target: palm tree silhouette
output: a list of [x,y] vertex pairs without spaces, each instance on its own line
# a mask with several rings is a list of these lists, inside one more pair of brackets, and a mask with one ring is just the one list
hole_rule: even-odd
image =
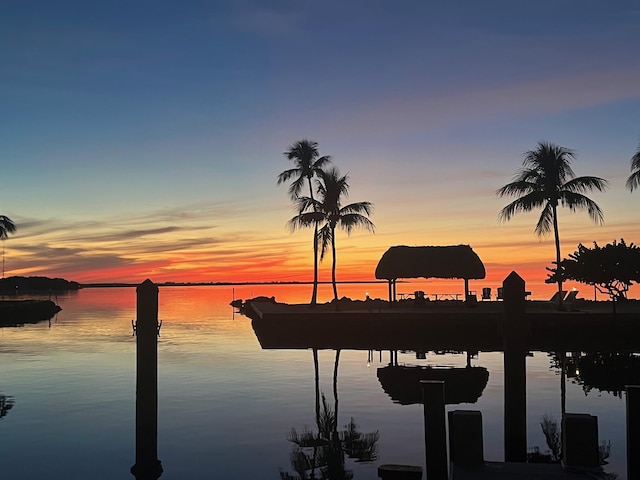
[[[609,183],[602,178],[588,176],[576,177],[571,167],[571,163],[575,158],[575,153],[570,149],[548,142],[539,142],[537,149],[524,153],[523,167],[516,175],[513,182],[501,187],[496,193],[499,197],[508,196],[518,197],[499,212],[499,221],[509,221],[517,212],[528,212],[538,208],[543,208],[535,229],[536,235],[543,236],[553,230],[555,239],[556,267],[560,266],[561,256],[557,214],[558,205],[566,206],[572,211],[586,209],[592,221],[602,224],[603,214],[599,206],[582,193],[589,191],[604,191]],[[562,279],[558,275],[559,308],[562,309]]]
[[335,167],[328,170],[319,172],[319,179],[316,183],[318,199],[314,200],[310,197],[298,197],[299,213],[288,222],[292,230],[324,222],[322,227],[315,236],[321,241],[321,252],[320,257],[322,261],[330,245],[332,253],[332,280],[334,299],[338,300],[336,276],[336,253],[335,232],[336,228],[341,228],[349,234],[355,228],[362,228],[368,231],[375,232],[375,225],[366,217],[371,214],[373,206],[370,202],[357,202],[342,206],[342,198],[347,197],[349,188],[348,175],[341,176],[339,170]]
[[4,255],[5,257],[4,242],[7,237],[8,239],[8,234],[16,232],[16,227],[12,220],[8,217],[0,214],[0,238],[2,241],[2,278],[4,278],[5,268]]
[[632,173],[628,178],[626,182],[627,188],[631,191],[640,186],[640,145],[636,152],[631,159],[631,167]]
[[[288,192],[292,200],[297,201],[305,183],[308,183],[310,199],[314,199],[312,183],[312,178],[318,175],[327,164],[331,162],[330,156],[319,156],[318,146],[317,142],[304,139],[293,144],[284,155],[290,160],[295,161],[295,167],[284,171],[278,177],[278,185],[287,181],[292,178],[295,178],[289,187]],[[318,277],[318,224],[315,224],[313,245],[314,251],[314,272],[313,289],[311,301],[311,305],[315,305],[317,301]]]

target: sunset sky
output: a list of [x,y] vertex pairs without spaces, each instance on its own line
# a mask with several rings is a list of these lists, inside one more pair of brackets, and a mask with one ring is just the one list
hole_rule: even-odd
[[[83,282],[198,281],[303,281],[312,279],[312,231],[288,232],[286,223],[294,214],[285,186],[276,186],[277,174],[293,165],[282,154],[295,140],[312,138],[350,180],[350,201],[372,201],[376,235],[360,232],[338,236],[338,280],[371,280],[380,255],[392,245],[470,245],[485,263],[488,278],[473,285],[497,287],[512,269],[523,275],[535,297],[549,297],[554,287],[543,283],[554,256],[553,236],[539,238],[533,233],[538,213],[520,215],[506,224],[497,223],[498,211],[511,200],[494,195],[521,168],[522,154],[544,139],[576,150],[575,174],[601,176],[610,181],[608,192],[589,194],[604,210],[605,226],[594,225],[585,212],[559,211],[563,256],[574,251],[579,243],[640,242],[639,193],[624,188],[640,138],[640,4],[636,1],[567,0],[513,1],[351,1],[117,0],[106,2],[31,0],[6,0],[0,16],[0,176],[0,213],[14,219],[19,231],[5,242],[5,275],[47,275]],[[321,266],[322,279],[330,279],[329,257]]]

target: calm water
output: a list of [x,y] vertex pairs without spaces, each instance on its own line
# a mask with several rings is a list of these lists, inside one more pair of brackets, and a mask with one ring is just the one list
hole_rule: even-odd
[[[159,344],[159,387],[158,456],[164,468],[163,479],[257,478],[280,479],[280,470],[294,473],[289,461],[292,445],[286,438],[292,428],[314,427],[315,403],[313,354],[311,350],[262,350],[247,318],[234,313],[228,304],[234,296],[242,298],[264,294],[289,302],[308,301],[310,286],[272,287],[161,287],[159,315],[163,322]],[[102,479],[133,478],[128,469],[135,463],[135,342],[130,321],[135,318],[135,288],[86,289],[57,299],[63,310],[51,321],[21,328],[0,328],[0,395],[7,396],[14,405],[0,421],[0,473],[3,478],[20,479],[64,478],[69,479]],[[389,352],[341,351],[338,376],[339,426],[345,425],[352,417],[362,432],[379,431],[378,459],[370,464],[347,461],[346,467],[354,471],[356,479],[377,479],[376,466],[382,463],[424,464],[422,405],[401,405],[392,401],[378,382],[377,368],[388,365]],[[625,478],[625,399],[593,388],[587,395],[582,386],[567,380],[567,411],[598,415],[600,440],[611,440],[611,458],[606,469]],[[544,352],[527,358],[528,445],[547,448],[538,422],[545,413],[560,419],[560,375]],[[490,373],[487,385],[477,403],[452,405],[446,409],[477,409],[483,411],[485,459],[503,460],[503,378],[501,353],[480,352],[471,365],[486,367]],[[398,353],[401,364],[466,366],[464,354],[428,355],[418,360],[414,352]],[[333,372],[335,351],[319,351],[321,389],[333,406]],[[344,286],[340,294],[363,298],[366,290],[373,296],[385,297],[384,286]]]

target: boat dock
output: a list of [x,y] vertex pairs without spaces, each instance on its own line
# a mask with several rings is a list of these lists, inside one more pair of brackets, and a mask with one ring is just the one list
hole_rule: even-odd
[[[449,301],[427,302],[417,307],[410,301],[391,303],[384,301],[369,304],[365,301],[344,302],[336,312],[335,305],[327,304],[315,306],[282,304],[266,298],[246,301],[242,312],[250,318],[257,337],[263,348],[326,348],[396,350],[417,350],[500,351],[503,347],[503,326],[506,313],[503,302],[481,302],[470,308],[462,302]],[[609,302],[584,302],[571,311],[558,312],[550,302],[525,301],[525,314],[518,325],[526,337],[529,350],[544,351],[563,350],[567,351],[594,350],[640,351],[640,302],[630,301],[614,315]]]

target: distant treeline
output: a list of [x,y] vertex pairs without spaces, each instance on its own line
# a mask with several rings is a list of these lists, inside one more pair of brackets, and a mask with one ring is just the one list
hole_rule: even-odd
[[[314,282],[304,281],[264,281],[242,282],[176,282],[169,281],[155,284],[158,286],[177,286],[181,287],[196,286],[232,286],[277,285],[312,285]],[[136,287],[140,284],[134,283],[82,283],[79,288],[95,288],[118,287]],[[355,280],[351,281],[346,281],[336,282],[339,284],[386,284],[387,280]],[[329,281],[320,281],[319,284],[333,284]],[[405,283],[405,281],[398,280],[398,283]]]
[[6,278],[0,279],[0,291],[5,292],[23,292],[46,291],[58,291],[77,290],[80,286],[78,282],[69,281],[61,278],[35,277],[12,276]]

